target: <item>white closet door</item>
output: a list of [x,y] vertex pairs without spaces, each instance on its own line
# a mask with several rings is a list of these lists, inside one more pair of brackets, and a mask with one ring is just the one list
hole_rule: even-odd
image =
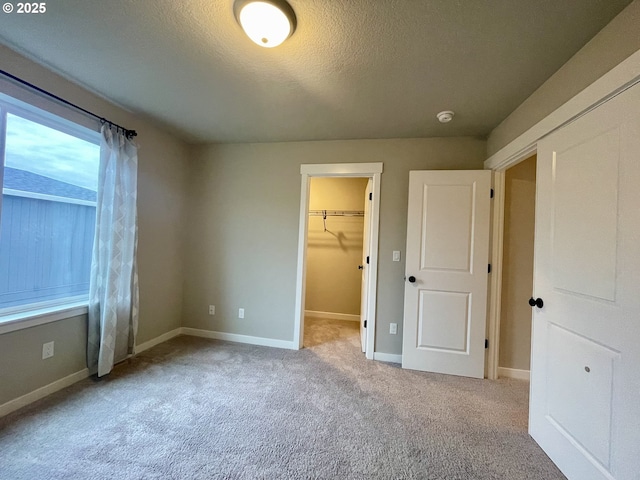
[[543,307],[534,306],[533,319],[530,413],[530,433],[570,480],[639,480],[640,473],[640,88],[638,84],[538,143],[535,252],[534,297],[543,300]]

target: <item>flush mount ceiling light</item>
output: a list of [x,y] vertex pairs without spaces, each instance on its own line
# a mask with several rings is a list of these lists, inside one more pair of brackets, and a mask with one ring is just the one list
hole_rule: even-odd
[[453,111],[443,111],[441,112],[440,112],[436,115],[438,120],[442,123],[447,123],[451,121],[455,115]]
[[250,39],[260,46],[270,48],[278,46],[293,34],[297,24],[295,13],[290,5],[284,0],[236,0],[234,4],[234,13],[238,22]]

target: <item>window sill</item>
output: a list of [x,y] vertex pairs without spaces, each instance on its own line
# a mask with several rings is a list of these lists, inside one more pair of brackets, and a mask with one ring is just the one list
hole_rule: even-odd
[[0,335],[6,333],[54,322],[88,313],[88,309],[87,300],[71,303],[11,314],[0,316]]

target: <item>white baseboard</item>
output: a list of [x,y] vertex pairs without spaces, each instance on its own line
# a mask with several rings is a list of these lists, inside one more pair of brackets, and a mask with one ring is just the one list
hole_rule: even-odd
[[503,367],[498,367],[498,377],[511,378],[521,380],[530,381],[530,371],[528,370],[515,369]]
[[374,360],[391,363],[395,363],[400,364],[402,363],[402,355],[400,354],[391,354],[378,352],[374,352],[373,357]]
[[289,341],[244,335],[213,331],[186,327],[181,327],[181,335],[187,335],[206,338],[222,340],[241,343],[287,349],[297,349],[293,341]]
[[[181,327],[173,330],[136,346],[136,353],[140,353],[157,345],[180,335],[187,335],[224,340],[241,343],[288,349],[297,349],[292,341],[287,341],[258,337]],[[19,397],[0,405],[0,417],[4,416],[16,410],[43,398],[53,393],[69,386],[79,381],[89,377],[89,370],[85,369],[67,376]]]
[[[89,370],[85,369],[67,376],[53,382],[17,398],[0,405],[0,417],[5,415],[69,386],[85,378],[89,377]],[[140,353],[157,345],[173,338],[181,334],[181,328],[178,328],[136,346],[136,353]]]
[[89,369],[85,369],[55,381],[47,385],[0,405],[0,417],[8,414],[16,410],[43,398],[88,377],[89,373]]
[[173,330],[136,346],[135,353],[140,353],[153,347],[159,344],[167,341],[175,337],[179,336],[182,332],[182,328],[177,328]]
[[360,315],[348,314],[328,312],[305,310],[305,317],[321,318],[326,319],[338,320],[360,322]]

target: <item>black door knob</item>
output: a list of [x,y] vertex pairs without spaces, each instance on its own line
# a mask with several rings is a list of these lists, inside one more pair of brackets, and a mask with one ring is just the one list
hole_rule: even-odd
[[543,300],[540,298],[534,299],[533,297],[531,298],[530,298],[528,302],[531,307],[533,307],[535,306],[539,308],[542,308],[544,304]]
[[409,275],[408,280],[410,283],[414,283],[416,282],[416,278],[414,276],[410,276]]
[[363,265],[358,265],[358,269],[363,270]]

